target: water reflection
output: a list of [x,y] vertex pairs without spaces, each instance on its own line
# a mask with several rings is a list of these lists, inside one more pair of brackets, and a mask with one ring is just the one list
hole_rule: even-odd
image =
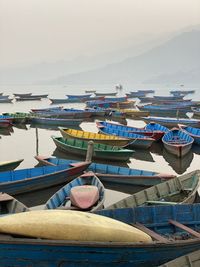
[[149,150],[145,149],[147,150],[138,149],[134,149],[135,151],[133,155],[132,154],[132,158],[136,159],[137,160],[147,161],[150,162],[154,162],[154,160]]
[[[33,123],[35,124],[30,124],[31,129],[32,128],[36,128],[48,130],[52,130],[59,131],[58,127],[60,126],[52,125],[37,124]],[[81,130],[82,129],[78,126],[72,126],[73,129]]]
[[194,155],[192,151],[191,151],[182,158],[178,158],[175,156],[171,154],[164,148],[163,151],[163,156],[164,158],[177,174],[183,174],[187,169],[190,165],[193,159]]
[[7,136],[12,135],[10,134],[14,132],[14,131],[12,127],[7,127],[9,128],[0,128],[0,135],[4,135]]
[[26,124],[14,124],[13,126],[16,128],[26,130],[30,129],[29,128]]

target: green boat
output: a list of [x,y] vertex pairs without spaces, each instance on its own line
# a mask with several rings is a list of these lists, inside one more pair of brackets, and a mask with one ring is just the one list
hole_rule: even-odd
[[0,171],[6,171],[13,170],[20,165],[20,163],[25,159],[18,159],[20,160],[16,160],[6,161],[0,162]]
[[[95,143],[94,145],[93,158],[97,158],[106,160],[117,161],[126,161],[131,157],[134,152],[133,150],[130,150],[114,146],[107,145],[103,144]],[[64,152],[71,153],[84,157],[86,157],[88,145],[88,142],[86,141],[75,139],[70,138],[66,139],[59,137],[52,136],[52,138],[58,149]]]

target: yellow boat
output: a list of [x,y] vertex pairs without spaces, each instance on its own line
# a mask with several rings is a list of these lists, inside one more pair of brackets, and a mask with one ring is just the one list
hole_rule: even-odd
[[116,110],[125,114],[125,116],[136,117],[141,117],[145,116],[143,117],[149,116],[150,113],[147,111],[142,111],[135,109],[116,109]]
[[80,130],[59,127],[59,129],[64,138],[74,138],[82,140],[89,141],[91,140],[97,143],[107,144],[113,146],[119,146],[123,147],[128,145],[130,141],[129,139],[116,136],[112,135],[102,134],[91,132],[84,131]]

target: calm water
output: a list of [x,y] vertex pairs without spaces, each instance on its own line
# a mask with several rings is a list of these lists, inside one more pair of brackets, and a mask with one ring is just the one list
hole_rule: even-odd
[[[11,160],[23,158],[24,160],[17,169],[33,167],[38,164],[34,157],[37,154],[50,156],[53,155],[67,158],[78,159],[73,156],[63,154],[57,150],[51,138],[51,135],[61,136],[57,129],[41,128],[42,127],[36,128],[30,125],[18,126],[10,129],[0,130],[0,146],[1,150],[0,157],[0,161]],[[199,168],[200,153],[200,149],[198,146],[194,146],[191,152],[182,159],[178,159],[164,150],[161,143],[155,143],[148,151],[136,150],[135,153],[129,162],[121,164],[123,166],[160,172],[165,173],[182,174]],[[85,89],[92,89],[94,88],[84,86],[21,86],[0,86],[0,92],[4,92],[4,94],[21,93],[26,93],[31,92],[35,94],[49,93],[49,97],[56,98],[64,98],[66,94],[83,94]],[[0,112],[5,112],[28,111],[32,108],[45,108],[51,105],[49,99],[44,99],[41,101],[16,102],[12,104],[0,104]],[[129,193],[134,192],[133,188],[128,188],[116,187],[111,188],[107,184],[107,188],[115,190],[107,190],[106,201],[106,205],[111,204],[127,195],[118,191]],[[97,131],[94,121],[81,123],[80,127],[84,130]],[[106,85],[104,86],[97,86],[93,87],[99,92],[114,92],[115,90],[113,86]],[[142,127],[146,124],[142,121],[138,121],[127,119],[127,125]],[[156,95],[164,95],[168,94],[169,90],[167,87],[162,89],[156,89]],[[187,96],[200,101],[200,91],[196,88],[188,88],[191,89],[196,89],[196,94]],[[84,108],[85,104],[73,104],[63,105],[67,107]],[[141,87],[134,87],[120,92],[119,95],[123,95],[131,90],[143,89]],[[109,163],[115,165],[117,163],[105,161],[98,161],[96,162]],[[38,144],[36,137],[36,131],[38,134]]]

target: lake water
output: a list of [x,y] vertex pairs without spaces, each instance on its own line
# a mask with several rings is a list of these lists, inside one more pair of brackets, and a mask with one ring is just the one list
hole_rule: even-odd
[[[1,150],[0,157],[0,161],[11,160],[22,158],[25,159],[18,168],[30,168],[35,166],[38,162],[33,158],[37,154],[51,156],[51,155],[74,159],[78,159],[75,157],[70,155],[66,155],[58,151],[51,138],[51,135],[60,136],[59,130],[46,128],[36,128],[29,125],[25,126],[17,126],[9,130],[5,129],[4,130],[0,129],[0,146]],[[136,150],[133,156],[128,162],[121,164],[123,166],[139,169],[149,170],[163,173],[182,174],[198,169],[199,169],[200,149],[198,146],[193,146],[192,151],[182,159],[178,159],[164,150],[162,143],[154,143],[152,147],[148,150]],[[0,86],[0,92],[4,92],[4,94],[21,93],[26,93],[31,92],[34,94],[42,94],[48,93],[50,98],[64,98],[66,94],[83,94],[86,89],[95,89],[99,92],[115,92],[114,86],[108,85],[102,86],[96,86],[93,88],[85,86],[29,86],[11,85],[13,86]],[[9,104],[0,104],[0,112],[11,112],[30,111],[31,108],[45,108],[50,106],[50,102],[47,98],[40,101],[28,101],[16,102]],[[134,192],[134,188],[115,187],[111,189],[109,185],[109,189],[106,193],[106,205],[113,203],[127,195],[126,193],[130,193]],[[98,132],[94,121],[81,123],[80,127],[85,130]],[[146,124],[143,121],[127,119],[127,124],[131,126],[142,127]],[[170,89],[177,89],[164,87],[160,89],[156,89],[156,95],[168,95]],[[198,88],[187,88],[184,90],[191,89],[195,89],[196,93],[187,97],[196,100],[200,100],[200,93]],[[74,103],[72,104],[64,104],[65,107],[84,108],[85,104]],[[130,91],[135,91],[138,89],[142,89],[142,87],[134,87],[135,89],[131,88],[122,90],[119,94],[121,96]],[[105,158],[105,161],[96,161],[101,163],[117,165],[115,162],[109,162]],[[38,136],[38,143],[36,137],[36,132]],[[118,191],[120,191],[126,192],[124,193]],[[155,89],[151,87],[150,89]]]

